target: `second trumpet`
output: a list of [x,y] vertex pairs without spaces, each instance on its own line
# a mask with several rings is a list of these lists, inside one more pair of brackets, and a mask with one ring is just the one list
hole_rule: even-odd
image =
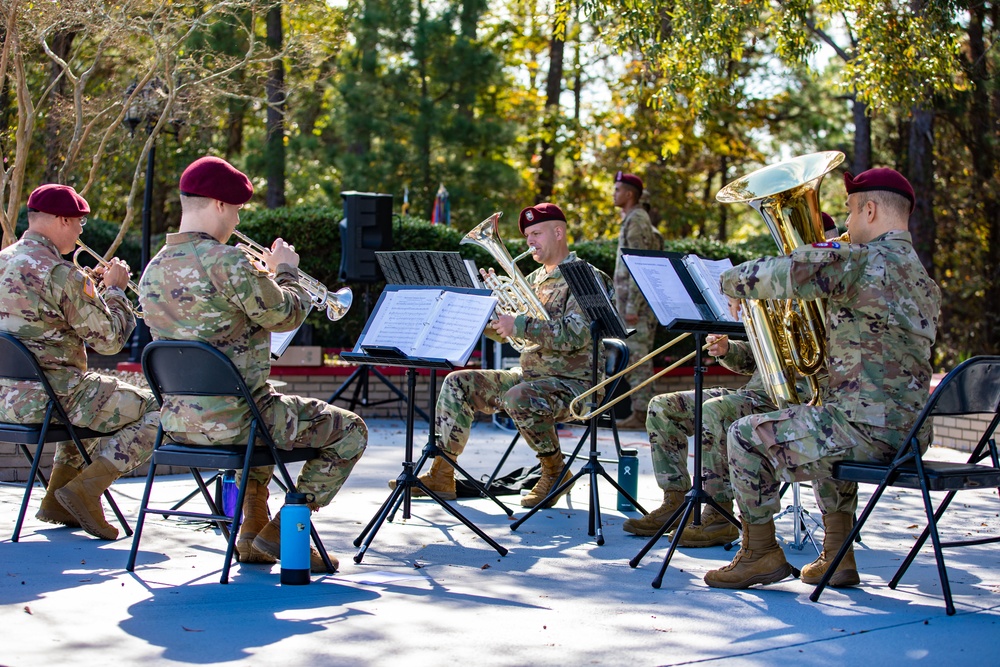
[[[353,293],[349,287],[345,287],[335,292],[330,292],[327,287],[316,279],[299,270],[299,282],[309,294],[315,307],[325,307],[328,320],[336,321],[344,317],[351,307],[353,300]],[[232,233],[240,242],[236,244],[237,248],[241,249],[251,261],[265,265],[264,253],[268,250],[237,230]]]
[[[102,267],[106,267],[110,264],[103,256],[88,246],[77,239],[76,243],[78,247],[73,254],[73,264],[87,275],[93,279],[94,278],[93,271],[90,267],[82,266],[79,262],[79,257],[81,253],[85,253],[89,255]],[[138,297],[139,292],[137,284],[130,279],[125,287]],[[138,308],[133,308],[133,315],[137,318],[142,318],[142,311]]]

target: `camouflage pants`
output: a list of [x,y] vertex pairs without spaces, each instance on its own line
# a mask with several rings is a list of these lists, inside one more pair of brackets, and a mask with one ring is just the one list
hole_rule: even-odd
[[[647,308],[639,314],[639,321],[635,326],[636,331],[633,335],[625,339],[629,352],[630,363],[634,363],[648,354],[653,348],[657,324],[657,321],[651,310]],[[649,383],[643,388],[636,390],[631,396],[632,412],[646,413],[650,401],[653,395],[653,383]],[[652,358],[633,371],[633,377],[640,378],[648,378],[653,376],[655,372]]]
[[728,432],[728,449],[732,483],[741,514],[751,524],[768,523],[780,508],[779,490],[782,482],[812,481],[817,503],[823,514],[831,512],[855,512],[857,505],[857,484],[832,480],[832,469],[835,462],[845,460],[887,462],[896,454],[896,447],[885,442],[888,435],[884,429],[849,422],[840,410],[832,406],[815,407],[800,405],[764,414],[748,416],[733,423]]
[[520,370],[464,370],[450,373],[445,379],[436,404],[436,431],[440,438],[440,447],[446,452],[456,457],[463,452],[467,443],[476,412],[488,414],[505,411],[514,422],[528,445],[541,456],[559,452],[560,446],[555,424],[570,420],[569,405],[573,398],[584,391],[590,385],[584,382],[549,378],[525,381]]
[[[328,505],[344,484],[367,446],[368,434],[367,426],[358,415],[317,399],[271,393],[260,411],[279,449],[314,448],[319,450],[319,456],[306,462],[301,469],[296,485],[298,492],[314,495],[311,505],[314,509]],[[273,466],[252,468],[248,477],[266,486],[273,476]],[[247,442],[250,433],[247,427],[234,442]],[[183,434],[171,434],[180,438]]]
[[[686,391],[658,395],[650,401],[646,423],[651,446],[652,463],[657,484],[664,490],[687,492],[692,486],[687,464],[688,438],[694,435],[695,419],[695,391]],[[726,503],[733,499],[726,448],[726,430],[736,420],[760,410],[768,402],[764,395],[752,392],[715,387],[703,390],[702,421],[702,471],[705,491],[717,502]]]
[[[158,427],[159,419],[152,393],[110,376],[89,372],[84,375],[71,394],[59,397],[72,425],[115,434],[103,438],[85,440],[83,444],[92,458],[103,457],[111,461],[118,470],[124,474],[145,463],[150,458]],[[72,441],[57,444],[54,463],[82,469],[85,461]],[[25,423],[40,422],[44,417],[43,411],[35,415],[30,409],[27,413],[21,412],[17,420]],[[6,419],[5,415],[0,414],[0,419]],[[40,399],[44,405],[44,394]]]

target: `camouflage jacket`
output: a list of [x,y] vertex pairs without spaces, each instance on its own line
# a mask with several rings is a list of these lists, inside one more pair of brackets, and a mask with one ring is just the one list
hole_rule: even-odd
[[[270,332],[290,331],[302,323],[310,310],[310,298],[299,283],[297,269],[281,264],[274,278],[253,266],[240,249],[220,243],[207,233],[169,233],[165,246],[149,264],[140,281],[140,298],[145,320],[154,339],[191,340],[208,342],[231,358],[262,408],[272,391],[266,380],[270,372]],[[208,441],[218,441],[236,436],[249,422],[249,412],[233,398],[175,397],[166,400],[161,409],[161,419],[165,430],[175,433],[211,434]],[[195,436],[191,441],[201,444],[208,444]]]
[[[94,282],[70,262],[65,260],[51,241],[36,232],[29,231],[17,242],[0,252],[0,329],[16,335],[34,355],[56,393],[63,397],[70,395],[83,380],[88,368],[86,344],[101,354],[115,354],[123,348],[136,324],[126,294],[118,288],[108,289],[102,297]],[[40,420],[47,398],[39,383],[0,380],[3,397],[0,419],[27,423]],[[93,398],[99,408],[109,397],[113,390],[104,391],[99,388]]]
[[625,216],[621,224],[614,271],[615,307],[621,316],[649,314],[652,310],[636,284],[622,258],[622,248],[657,250],[662,249],[662,236],[653,226],[647,212],[641,206],[633,209]]
[[[583,309],[577,302],[558,267],[551,273],[547,273],[544,267],[540,267],[525,278],[548,313],[549,320],[545,321],[520,315],[515,318],[515,337],[524,337],[540,346],[534,351],[521,353],[520,364],[525,378],[553,377],[590,382],[592,369],[590,323]],[[613,301],[613,286],[609,276],[595,269]],[[577,261],[576,252],[571,252],[563,263]],[[603,362],[599,370],[603,371]]]
[[935,339],[941,299],[939,287],[928,276],[915,253],[908,231],[891,231],[866,244],[846,244],[835,240],[798,248],[788,256],[759,259],[739,265],[721,275],[723,293],[736,298],[824,299],[829,375],[820,379],[822,405],[839,407],[850,421],[886,429],[885,438],[903,438],[927,399],[931,375],[930,350]]

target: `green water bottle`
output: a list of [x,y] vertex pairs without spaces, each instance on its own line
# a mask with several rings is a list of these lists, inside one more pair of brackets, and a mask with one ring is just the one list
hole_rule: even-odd
[[[637,494],[639,470],[638,450],[634,449],[622,449],[618,465],[618,484],[634,498]],[[618,494],[618,509],[621,511],[631,511],[635,509],[633,505],[620,491]]]

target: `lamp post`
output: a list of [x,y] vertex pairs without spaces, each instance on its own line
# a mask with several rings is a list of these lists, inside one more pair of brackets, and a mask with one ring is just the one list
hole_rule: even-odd
[[[124,120],[132,136],[140,125],[144,124],[148,136],[152,132],[163,111],[167,96],[166,86],[158,79],[152,79],[130,101],[137,84],[133,82],[125,92],[125,102],[128,106]],[[156,145],[155,140],[150,147],[147,157],[141,227],[142,240],[140,273],[144,271],[150,259],[151,214],[155,164]],[[149,329],[143,320],[139,319],[132,337],[131,343],[130,362],[140,362],[142,351],[150,339]],[[177,123],[172,122],[173,134],[177,132]]]

